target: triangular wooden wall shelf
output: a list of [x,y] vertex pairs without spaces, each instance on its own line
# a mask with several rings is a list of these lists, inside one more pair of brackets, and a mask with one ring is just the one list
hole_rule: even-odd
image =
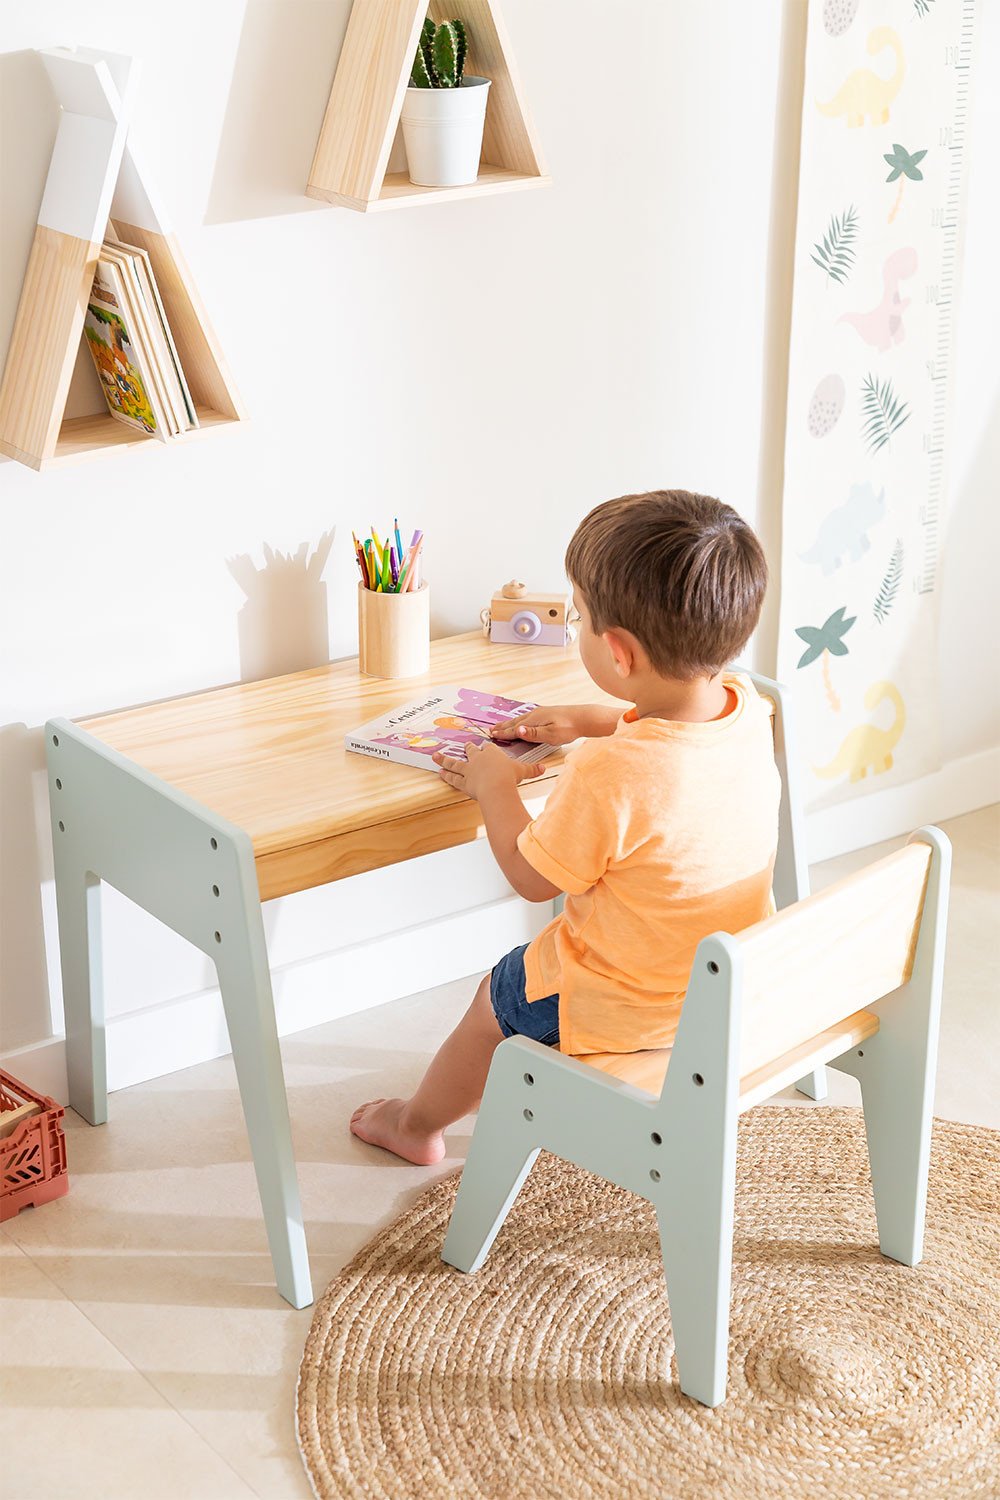
[[[306,190],[309,196],[365,212],[545,185],[549,182],[517,74],[505,28],[494,0],[361,0],[355,0]],[[492,79],[480,171],[476,183],[458,187],[430,188],[413,185],[405,172],[386,172],[422,23],[427,13],[437,22],[457,16],[467,24],[470,46],[465,71]]]
[[56,48],[40,52],[61,107],[59,127],[0,389],[0,452],[37,470],[89,454],[141,445],[154,449],[167,446],[115,420],[104,405],[92,414],[63,419],[99,251],[110,222],[123,240],[147,250],[202,428],[168,440],[173,444],[220,425],[240,421],[245,414],[175,238],[128,136],[138,70],[131,58],[102,52]]

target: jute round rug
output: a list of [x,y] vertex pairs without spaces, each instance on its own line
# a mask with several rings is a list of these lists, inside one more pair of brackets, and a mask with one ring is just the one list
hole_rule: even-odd
[[365,1248],[333,1282],[317,1306],[300,1370],[297,1406],[299,1442],[314,1491],[323,1500],[360,1496],[394,1500],[542,1500],[706,1500],[815,1494],[852,1500],[1000,1497],[1000,1133],[935,1120],[924,1261],[914,1269],[885,1260],[878,1249],[860,1110],[771,1107],[753,1111],[741,1122],[727,1403],[710,1411],[679,1393],[655,1220],[646,1202],[543,1153],[480,1272],[465,1276],[439,1260],[458,1177],[437,1184]]

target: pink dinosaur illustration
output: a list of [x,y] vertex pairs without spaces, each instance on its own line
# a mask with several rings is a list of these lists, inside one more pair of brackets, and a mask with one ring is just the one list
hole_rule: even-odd
[[851,323],[865,343],[884,353],[893,344],[899,344],[905,337],[902,315],[913,299],[899,297],[899,281],[914,276],[918,263],[917,251],[910,246],[894,251],[885,261],[882,269],[883,293],[879,304],[865,313],[845,313],[838,321]]

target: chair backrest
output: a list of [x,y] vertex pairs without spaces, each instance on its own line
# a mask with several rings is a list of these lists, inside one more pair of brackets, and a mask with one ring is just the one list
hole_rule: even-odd
[[905,984],[911,975],[933,848],[925,842],[914,842],[737,935],[742,964],[740,1075],[746,1076]]
[[808,896],[809,878],[806,856],[805,832],[799,784],[801,758],[798,752],[790,692],[779,683],[754,672],[747,672],[758,694],[767,704],[771,715],[775,762],[781,783],[778,825],[778,844],[773,875],[773,893],[776,906],[780,910]]

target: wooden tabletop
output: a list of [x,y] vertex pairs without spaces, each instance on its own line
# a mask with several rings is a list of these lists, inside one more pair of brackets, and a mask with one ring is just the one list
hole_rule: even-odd
[[[574,648],[492,645],[478,631],[432,642],[430,671],[420,677],[391,681],[360,676],[356,658],[281,677],[233,686],[80,721],[89,733],[247,831],[253,842],[262,901],[468,841],[483,834],[479,805],[423,770],[379,762],[344,750],[344,734],[437,686],[455,684],[540,703],[613,701],[594,687]],[[532,810],[544,802],[559,764],[558,756],[546,776],[525,786],[525,801]]]

